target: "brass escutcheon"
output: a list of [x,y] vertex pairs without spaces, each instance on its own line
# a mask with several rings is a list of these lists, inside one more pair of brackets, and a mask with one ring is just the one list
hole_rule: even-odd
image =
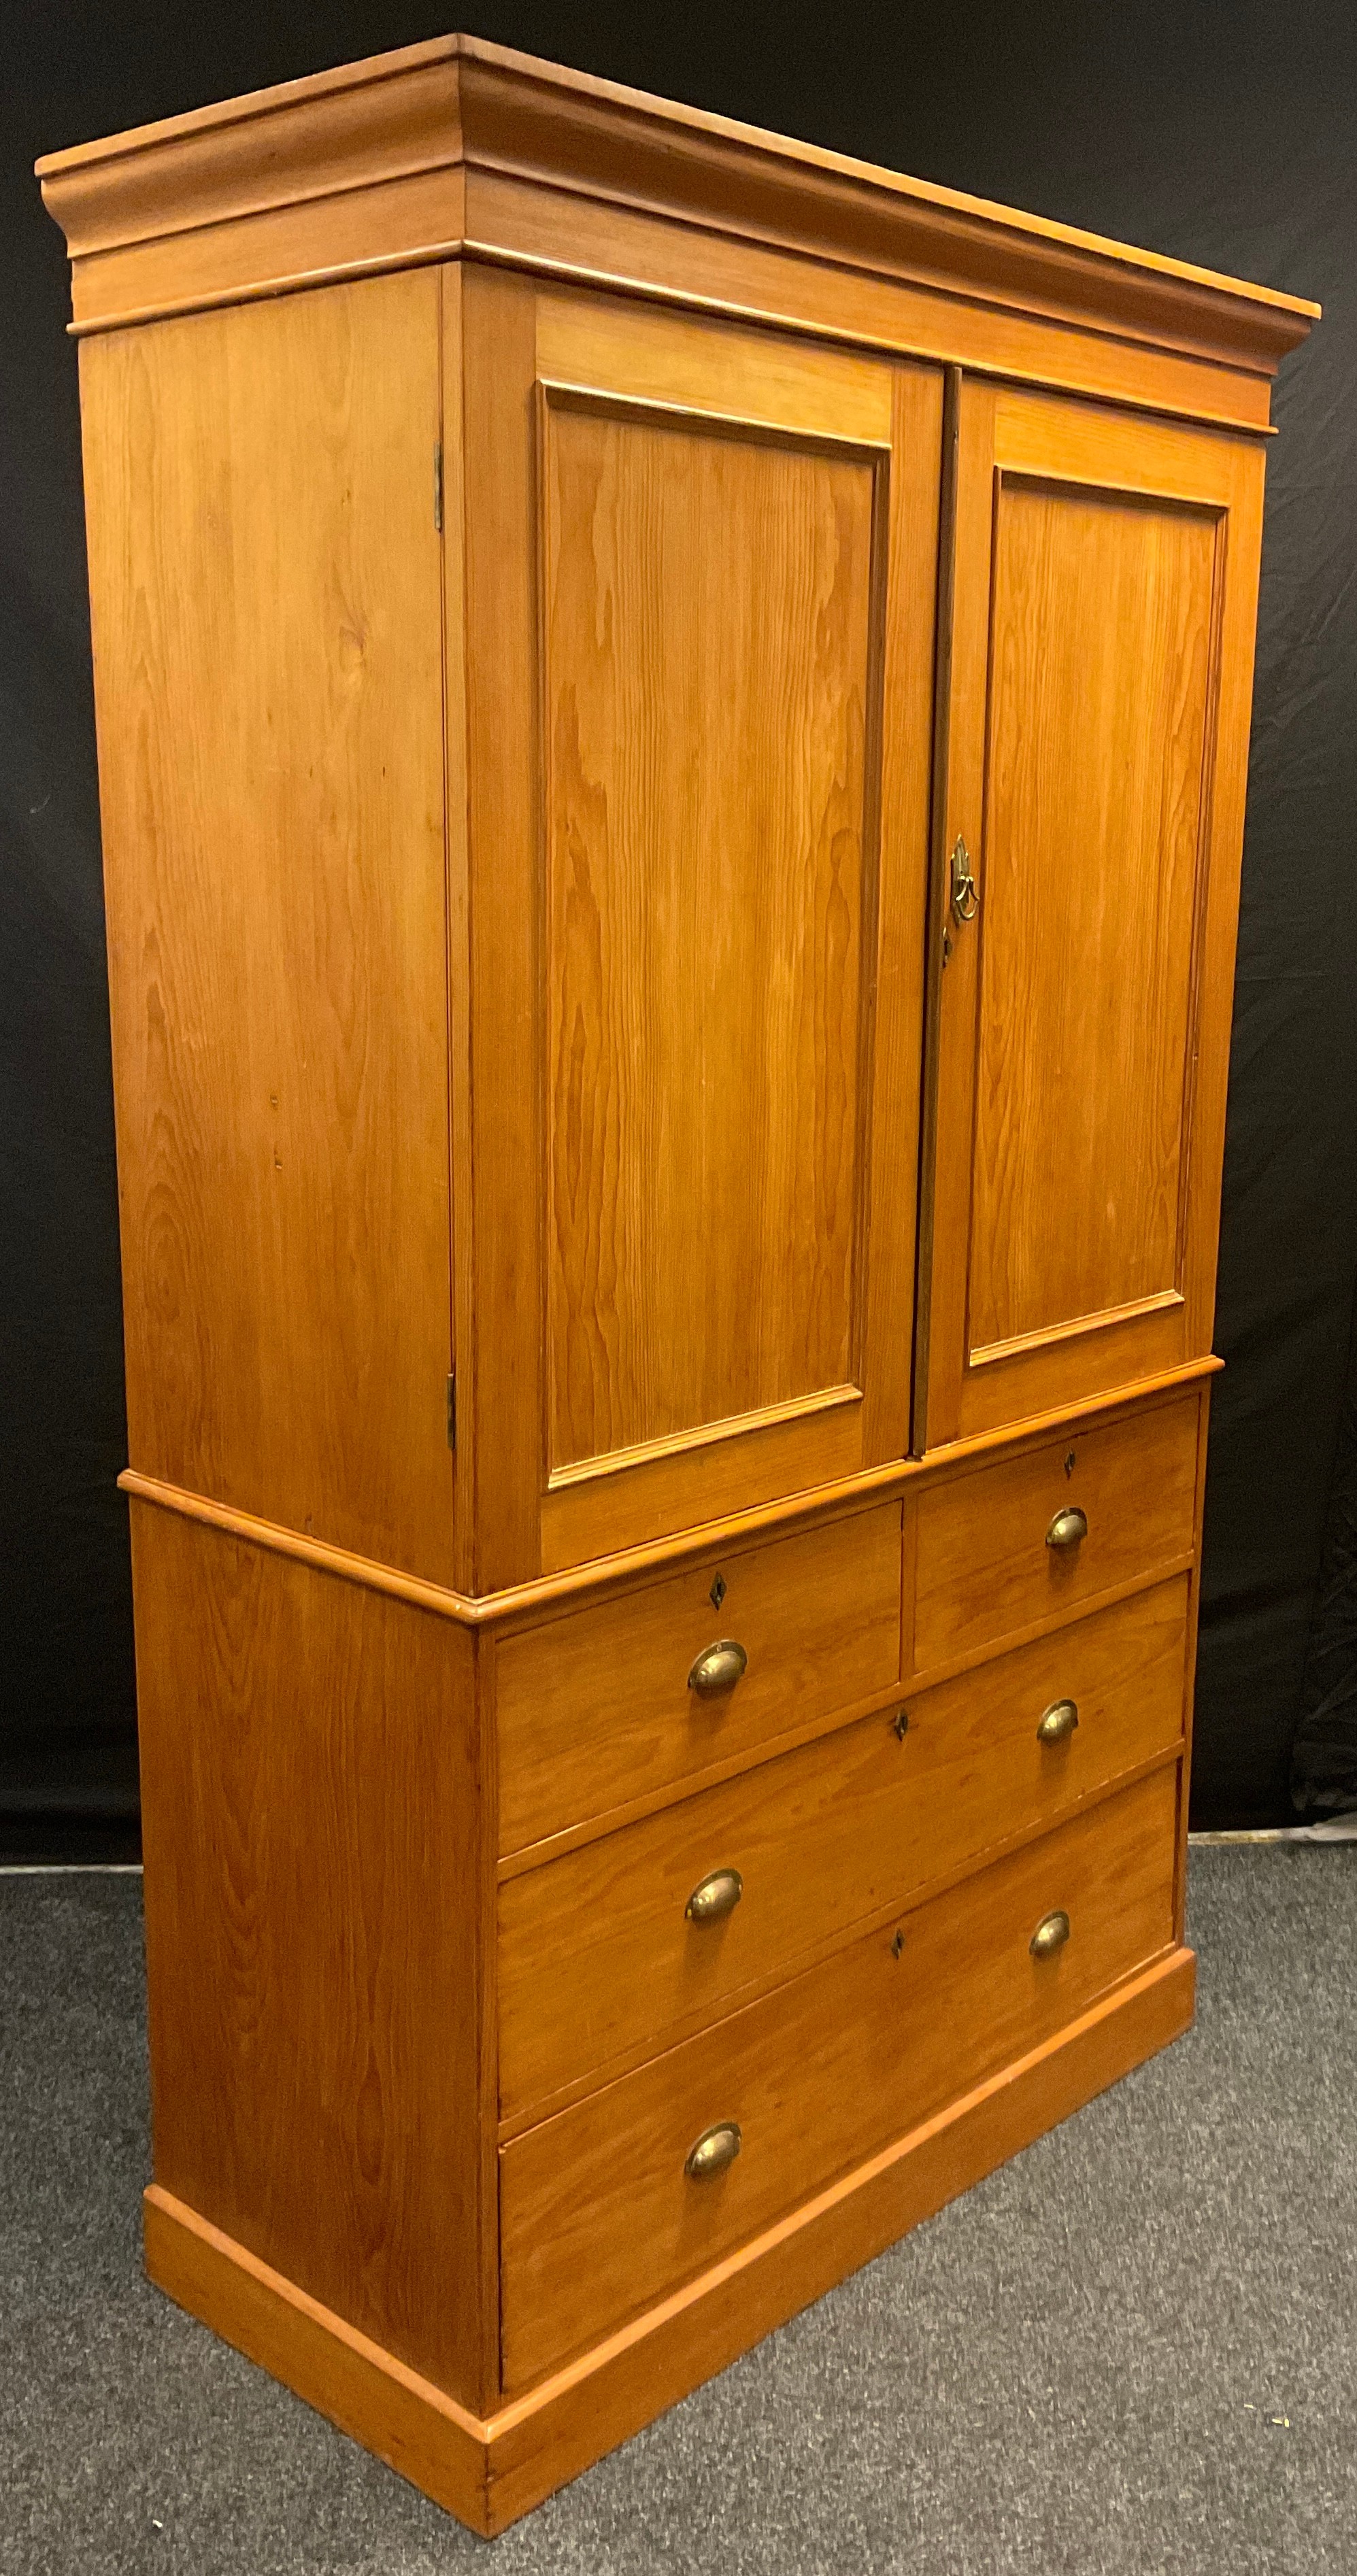
[[1064,1550],[1078,1545],[1088,1535],[1088,1520],[1082,1509],[1074,1506],[1067,1506],[1058,1511],[1051,1520],[1046,1535],[1046,1543],[1049,1548]]
[[1045,1916],[1035,1929],[1029,1944],[1030,1953],[1034,1959],[1044,1960],[1054,1956],[1069,1939],[1071,1927],[1068,1914],[1062,1910],[1055,1910]]
[[969,853],[964,838],[959,836],[953,849],[951,859],[951,909],[957,924],[965,924],[973,920],[978,910],[978,892],[971,866]]

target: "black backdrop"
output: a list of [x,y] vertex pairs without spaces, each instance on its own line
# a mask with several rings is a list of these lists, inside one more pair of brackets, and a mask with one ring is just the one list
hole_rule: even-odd
[[[590,70],[1323,300],[1327,318],[1280,379],[1270,471],[1215,1345],[1229,1364],[1215,1400],[1199,1679],[1194,1821],[1217,1825],[1287,1821],[1292,1748],[1303,1709],[1322,1704],[1329,1802],[1357,1804],[1357,1782],[1328,1721],[1357,1697],[1352,1538],[1357,1530],[1357,1439],[1341,1440],[1357,1265],[1357,722],[1357,30],[1334,0],[1299,11],[1248,0],[1129,0],[1109,8],[1049,0],[905,0],[816,13],[731,5],[643,11],[630,0],[467,0],[475,31]],[[242,1],[211,14],[158,0],[0,0],[0,1327],[6,1530],[0,1574],[0,1838],[11,1853],[92,1855],[136,1848],[135,1730],[127,1533],[114,1479],[125,1458],[115,1189],[75,369],[62,238],[43,212],[30,169],[36,153],[446,30],[449,0]]]

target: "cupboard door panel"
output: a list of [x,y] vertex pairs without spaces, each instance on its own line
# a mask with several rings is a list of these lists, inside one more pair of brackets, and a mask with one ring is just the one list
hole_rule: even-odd
[[[1219,1170],[1220,1079],[1201,1032],[1228,1024],[1233,937],[1229,911],[1239,860],[1261,472],[1255,453],[1209,435],[968,384],[961,389],[953,567],[952,687],[943,727],[948,767],[938,893],[950,912],[940,991],[928,1387],[920,1391],[927,1446],[1154,1373],[1209,1348]],[[957,842],[969,852],[979,908],[950,902]]]
[[862,946],[875,862],[866,778],[868,711],[879,684],[871,623],[880,450],[826,452],[801,442],[599,405],[549,402],[545,430],[549,1132],[547,1233],[549,1469],[671,1439],[716,1423],[857,1385],[861,1301],[856,1269],[862,1182]]
[[1004,478],[996,496],[991,698],[976,1136],[969,1276],[970,1356],[1179,1290],[1183,1118],[1217,528],[1215,513]]
[[[473,1019],[521,1032],[513,1097],[472,1083],[477,1242],[495,1249],[497,1349],[478,1376],[474,1440],[495,1471],[478,1479],[480,1589],[595,1557],[902,1456],[908,1450],[942,395],[939,371],[558,290],[470,278],[467,283],[467,556],[469,868]],[[536,760],[507,773],[493,719],[493,679],[520,687],[535,672]],[[499,386],[493,437],[475,389]]]

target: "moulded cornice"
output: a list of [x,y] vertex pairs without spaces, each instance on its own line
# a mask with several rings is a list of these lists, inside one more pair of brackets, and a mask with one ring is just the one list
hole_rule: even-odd
[[48,156],[36,165],[47,205],[65,232],[73,267],[73,330],[87,331],[419,260],[476,255],[542,268],[542,204],[558,209],[564,269],[572,269],[569,208],[593,207],[642,221],[620,230],[614,267],[592,241],[589,274],[676,290],[645,273],[644,244],[656,228],[746,244],[948,297],[1194,356],[1265,378],[1308,332],[1317,305],[1202,270],[460,36],[450,36]]

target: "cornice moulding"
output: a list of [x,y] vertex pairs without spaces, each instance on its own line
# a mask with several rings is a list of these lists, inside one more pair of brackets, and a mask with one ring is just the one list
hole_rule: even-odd
[[[68,239],[77,332],[287,288],[330,275],[465,253],[531,264],[511,221],[514,190],[624,209],[664,226],[715,234],[936,293],[1204,358],[1265,377],[1308,332],[1317,305],[1161,257],[464,37],[454,35],[54,154],[37,163],[45,200]],[[643,277],[618,263],[617,283],[646,285]]]

